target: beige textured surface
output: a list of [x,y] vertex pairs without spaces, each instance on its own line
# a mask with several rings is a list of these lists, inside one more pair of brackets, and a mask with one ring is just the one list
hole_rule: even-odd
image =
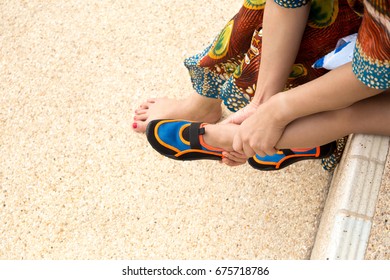
[[390,152],[389,150],[385,172],[383,176],[382,185],[379,195],[372,227],[369,241],[365,258],[371,260],[390,260],[390,212],[389,208],[390,194]]
[[232,169],[213,162],[177,162],[162,157],[150,148],[144,136],[131,132],[132,112],[142,99],[152,95],[181,97],[192,89],[182,61],[185,57],[202,49],[240,7],[241,1],[228,0],[222,5],[217,1],[89,1],[13,1],[0,1],[0,259],[281,259],[304,259],[309,257],[327,191],[329,174],[322,169],[318,161],[301,162],[278,173],[259,173],[247,165]]

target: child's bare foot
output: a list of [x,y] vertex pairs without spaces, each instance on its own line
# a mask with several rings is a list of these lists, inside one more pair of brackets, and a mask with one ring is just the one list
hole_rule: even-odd
[[247,157],[243,154],[234,151],[232,146],[234,137],[239,127],[239,125],[228,123],[230,124],[205,125],[205,133],[203,137],[205,143],[211,146],[220,148],[224,150],[223,155],[222,163],[223,163],[229,166],[235,166],[243,164],[247,162]]
[[133,127],[134,131],[139,132],[145,132],[147,125],[151,120],[160,119],[184,119],[194,121],[198,121],[210,123],[216,123],[221,117],[222,112],[220,100],[204,97],[196,93],[192,93],[187,99],[179,100],[167,98],[157,98],[149,99],[140,106],[135,112]]

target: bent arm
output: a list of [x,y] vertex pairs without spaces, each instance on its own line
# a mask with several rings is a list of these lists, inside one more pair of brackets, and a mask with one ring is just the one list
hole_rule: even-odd
[[332,71],[313,81],[274,96],[271,101],[277,103],[280,109],[276,118],[283,123],[287,124],[296,119],[302,117],[320,112],[335,110],[347,107],[358,101],[371,97],[383,91],[383,89],[374,89],[367,86],[357,79],[353,72],[351,62]]
[[234,138],[233,147],[236,152],[242,153],[249,157],[259,153],[260,156],[271,155],[276,152],[275,147],[282,147],[284,143],[280,142],[284,133],[286,126],[298,119],[321,112],[327,112],[345,108],[355,103],[360,100],[365,99],[378,94],[384,90],[370,88],[357,79],[352,70],[351,62],[328,73],[323,76],[305,84],[285,92],[282,92],[273,96],[267,101],[259,106],[255,113],[241,124],[237,133]]
[[310,5],[306,5],[296,8],[285,8],[274,2],[274,0],[267,1],[264,13],[262,35],[262,53],[256,88],[255,95],[252,101],[255,105],[259,105],[273,95],[283,90],[286,82],[290,73],[298,52],[306,25],[310,9]]
[[311,82],[294,89],[290,90],[288,94],[284,93],[279,96],[281,104],[286,109],[281,116],[285,121],[289,121],[318,112],[334,110],[344,108],[358,101],[375,95],[389,88],[390,84],[390,24],[385,24],[390,16],[390,1],[378,1],[364,2],[365,8],[362,24],[360,28],[352,62],[338,68]]

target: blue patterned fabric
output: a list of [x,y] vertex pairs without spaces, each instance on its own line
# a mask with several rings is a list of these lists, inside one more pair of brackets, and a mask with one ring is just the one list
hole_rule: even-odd
[[216,73],[212,71],[206,67],[199,67],[199,61],[208,53],[212,46],[212,44],[201,53],[185,59],[184,64],[188,70],[191,80],[193,87],[198,94],[211,98],[215,98],[215,99],[219,98],[220,92],[220,88],[224,83],[226,79],[224,79]]
[[[353,67],[353,71],[357,78],[366,85],[372,88],[384,90],[390,88],[390,60],[383,61],[376,59],[371,58],[364,53],[358,40],[356,44],[353,58],[353,62],[352,67]],[[390,52],[389,57],[390,59]]]
[[274,2],[283,7],[288,8],[296,8],[301,7],[310,3],[310,0],[274,0]]

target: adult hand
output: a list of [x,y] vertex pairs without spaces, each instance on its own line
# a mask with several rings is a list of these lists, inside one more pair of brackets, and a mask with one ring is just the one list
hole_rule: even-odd
[[246,155],[234,151],[230,151],[230,152],[225,151],[222,153],[223,157],[221,162],[224,164],[232,167],[241,165],[246,163],[247,159]]
[[277,94],[264,103],[259,106],[254,114],[242,122],[237,133],[236,134],[233,141],[233,149],[237,152],[243,154],[248,158],[257,154],[261,156],[276,154],[276,145],[282,135],[286,125],[290,122],[284,118],[284,105],[281,98]]
[[240,124],[246,119],[252,115],[256,110],[258,106],[252,102],[248,104],[248,105],[234,113],[229,116],[224,120],[220,123],[223,124],[229,124],[227,123],[236,124]]

